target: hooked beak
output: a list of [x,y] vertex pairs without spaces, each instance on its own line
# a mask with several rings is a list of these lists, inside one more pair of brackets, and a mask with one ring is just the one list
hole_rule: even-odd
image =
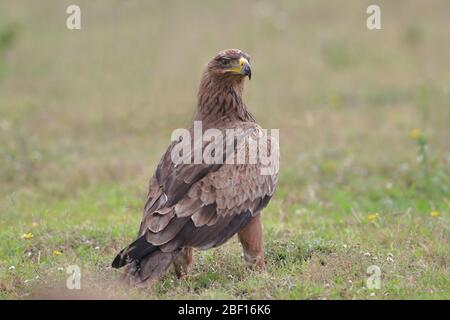
[[231,69],[225,70],[228,72],[230,72],[247,76],[251,79],[251,68],[250,64],[246,58],[242,57],[239,60],[239,66],[237,66]]
[[251,78],[251,67],[248,61],[243,57],[241,57],[239,61],[240,63],[240,73],[244,75],[249,77],[249,81]]

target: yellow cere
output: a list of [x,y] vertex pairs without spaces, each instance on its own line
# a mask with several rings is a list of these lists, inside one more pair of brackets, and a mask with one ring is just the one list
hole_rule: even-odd
[[249,64],[247,59],[243,57],[241,57],[239,61],[240,67],[242,68],[245,64]]
[[227,71],[229,72],[240,73],[242,72],[242,68],[246,65],[244,64],[249,64],[247,59],[243,57],[242,56],[239,60],[239,67],[232,68]]

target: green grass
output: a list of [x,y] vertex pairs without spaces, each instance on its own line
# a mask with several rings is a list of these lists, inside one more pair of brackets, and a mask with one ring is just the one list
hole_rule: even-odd
[[[237,2],[178,2],[179,8],[163,3],[108,1],[80,1],[83,22],[80,32],[65,29],[65,9],[71,2],[47,0],[34,5],[24,1],[10,1],[0,4],[0,196],[0,300],[57,297],[160,299],[192,298],[197,299],[450,299],[449,243],[450,183],[450,99],[448,66],[450,45],[448,1],[409,1],[408,10],[390,1],[382,1],[382,31],[368,31],[365,27],[365,9],[368,4],[358,0],[344,7],[330,1]],[[281,164],[279,189],[263,215],[267,270],[263,274],[247,270],[236,238],[217,249],[195,253],[194,267],[189,277],[179,282],[171,270],[152,290],[123,289],[117,282],[121,272],[108,267],[117,252],[135,238],[150,177],[175,128],[186,126],[192,118],[201,67],[217,50],[236,46],[252,54],[254,76],[246,87],[245,100],[264,128],[280,128]],[[76,264],[82,268],[82,290],[66,290],[66,267]],[[373,264],[381,268],[381,290],[367,289],[367,268]],[[21,239],[24,233],[32,233],[32,239]]]
[[6,72],[6,65],[5,58],[8,50],[12,45],[14,41],[17,36],[17,27],[13,25],[8,25],[4,26],[0,24],[0,79]]

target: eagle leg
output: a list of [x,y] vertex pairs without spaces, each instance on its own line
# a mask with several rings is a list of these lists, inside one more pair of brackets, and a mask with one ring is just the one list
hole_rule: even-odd
[[174,260],[173,262],[176,275],[180,279],[186,278],[187,275],[191,268],[192,263],[193,259],[193,249],[191,248],[183,248]]
[[262,271],[265,269],[264,254],[263,231],[262,229],[261,214],[259,213],[252,218],[245,227],[238,232],[238,238],[242,245],[244,253],[244,258],[248,265],[252,268],[256,270]]

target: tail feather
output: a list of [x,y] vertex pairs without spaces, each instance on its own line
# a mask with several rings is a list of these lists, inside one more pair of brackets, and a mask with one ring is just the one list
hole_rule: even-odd
[[158,248],[158,250],[143,258],[140,262],[138,273],[139,279],[143,282],[148,280],[150,281],[158,279],[162,276],[175,258],[179,251],[174,252],[170,252],[166,253],[161,251]]
[[146,241],[145,235],[143,235],[121,251],[115,258],[112,264],[112,268],[120,268],[127,265],[126,271],[124,275],[124,280],[135,284],[144,282],[148,280],[154,280],[160,278],[170,265],[180,251],[176,250],[171,252],[163,252],[157,247]]
[[146,241],[145,234],[137,239],[132,243],[128,246],[119,252],[112,263],[112,268],[120,268],[134,261],[140,261],[144,257],[150,254],[158,249],[157,247]]

